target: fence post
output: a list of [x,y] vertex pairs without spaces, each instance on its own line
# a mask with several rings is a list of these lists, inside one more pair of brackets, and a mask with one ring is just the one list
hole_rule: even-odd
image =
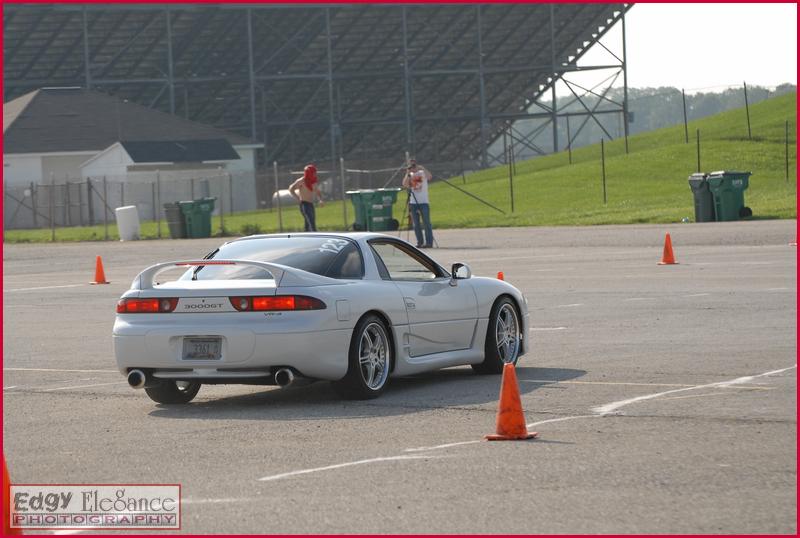
[[[508,163],[509,184],[510,192],[511,212],[514,213],[514,203],[513,180],[513,165],[512,161],[510,157],[510,151],[508,151],[506,155],[506,159]],[[506,141],[505,134],[504,130],[504,142]]]
[[53,173],[51,173],[51,178],[49,208],[49,215],[51,231],[51,241],[55,243],[55,225],[54,221],[55,203],[55,178]]
[[603,203],[607,204],[606,180],[605,163],[604,144],[604,140],[605,139],[601,138],[601,158],[602,176],[603,198]]
[[682,88],[683,112],[684,125],[685,137],[685,143],[687,144],[689,143],[688,126],[687,109],[686,105],[686,101],[685,90]]
[[36,184],[33,182],[30,183],[31,198],[31,202],[33,225],[34,228],[38,228],[37,202]]
[[72,225],[71,218],[71,211],[70,186],[68,179],[65,182],[65,223],[68,227]]
[[786,120],[785,125],[785,179],[787,183],[789,179],[789,120]]
[[190,179],[190,191],[191,199],[194,200],[195,198],[195,178],[193,177],[191,178]]
[[220,218],[220,232],[221,236],[225,236],[224,215],[224,184],[221,166],[218,166],[217,171],[218,171],[217,178],[218,176],[220,191],[219,196]]
[[345,181],[346,183],[346,175],[344,159],[343,157],[340,157],[341,192],[343,208],[344,230],[349,230],[347,211],[346,188]]
[[566,124],[568,143],[568,160],[569,164],[572,164],[572,152],[571,145],[572,139],[571,139],[569,115],[567,115],[566,118]]
[[229,215],[232,215],[234,211],[234,198],[233,181],[232,174],[228,171],[226,174],[228,179],[229,197]]
[[123,180],[121,183],[120,181],[120,206],[123,207],[125,206],[125,184]]
[[161,193],[160,188],[160,171],[156,169],[156,198],[157,202],[154,206],[154,208],[157,224],[157,235],[158,239],[162,238],[161,226],[160,209],[161,201],[160,197]]
[[275,192],[278,208],[279,233],[283,233],[282,212],[280,195],[279,186],[278,165],[277,161],[273,161],[273,168],[275,183]]
[[156,205],[156,187],[155,182],[151,182],[151,186],[152,206],[152,219],[154,222],[157,218]]
[[748,139],[752,140],[751,129],[750,117],[749,110],[749,105],[747,93],[747,89],[746,82],[743,82],[745,104],[747,121],[748,133]]
[[701,171],[701,152],[700,147],[701,149],[700,140],[700,129],[697,129],[696,132],[697,148],[696,153],[697,151],[697,172],[700,173]]
[[103,178],[103,197],[104,219],[104,238],[106,241],[109,239],[108,228],[108,205],[107,182],[107,178],[105,175]]
[[88,223],[90,226],[94,225],[94,221],[93,198],[92,193],[93,189],[91,180],[90,176],[86,178],[87,190],[87,203]]
[[84,227],[83,206],[83,193],[82,186],[80,182],[76,182],[77,191],[78,195],[78,207],[79,225]]

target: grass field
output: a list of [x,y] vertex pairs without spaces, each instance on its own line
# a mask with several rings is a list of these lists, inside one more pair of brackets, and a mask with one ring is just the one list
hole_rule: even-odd
[[[693,198],[686,178],[697,169],[696,130],[700,129],[702,170],[708,172],[715,170],[744,170],[754,172],[744,198],[756,218],[796,218],[796,93],[767,100],[750,107],[752,139],[748,139],[745,108],[690,122],[690,142],[685,144],[683,124],[629,137],[629,154],[625,154],[624,139],[605,142],[607,203],[603,202],[600,144],[576,149],[569,165],[567,151],[518,163],[514,180],[514,210],[511,214],[510,191],[507,165],[466,175],[466,182],[454,177],[451,182],[505,211],[503,215],[442,182],[432,184],[430,190],[432,222],[435,228],[459,228],[501,226],[578,225],[680,222],[684,217],[694,221]],[[264,210],[227,215],[224,222],[227,236],[278,231],[278,211]],[[343,230],[344,222],[341,202],[332,202],[317,210],[318,227],[323,230]],[[56,241],[103,240],[106,232],[102,226],[56,229]],[[6,242],[39,242],[51,240],[51,230],[10,230],[5,233]],[[284,230],[302,230],[302,220],[296,206],[282,211]],[[785,154],[784,133],[786,120],[790,121],[789,142],[789,180],[785,176]],[[142,237],[157,238],[157,223],[148,221],[142,223]],[[212,225],[216,234],[220,234],[220,218],[215,216]],[[401,219],[403,204],[395,204],[395,218]],[[109,225],[109,239],[117,239],[116,226]],[[166,223],[161,221],[161,237],[169,237]],[[353,219],[352,206],[348,205],[349,222]]]

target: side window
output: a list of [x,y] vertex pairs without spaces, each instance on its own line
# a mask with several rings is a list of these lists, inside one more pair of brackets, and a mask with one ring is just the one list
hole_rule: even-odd
[[385,268],[389,276],[393,280],[432,280],[438,277],[435,268],[429,266],[391,243],[370,243],[373,251]]
[[360,251],[354,243],[350,242],[347,246],[343,248],[329,268],[326,276],[339,279],[361,279],[363,276],[363,261]]

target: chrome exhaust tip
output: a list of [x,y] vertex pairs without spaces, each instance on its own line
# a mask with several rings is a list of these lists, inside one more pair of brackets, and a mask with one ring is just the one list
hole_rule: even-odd
[[282,387],[287,387],[293,383],[295,378],[294,374],[290,369],[286,368],[282,368],[277,370],[274,376],[275,381],[278,386]]
[[130,387],[136,389],[141,389],[145,387],[147,380],[146,374],[140,370],[134,369],[129,372],[127,377],[127,381]]

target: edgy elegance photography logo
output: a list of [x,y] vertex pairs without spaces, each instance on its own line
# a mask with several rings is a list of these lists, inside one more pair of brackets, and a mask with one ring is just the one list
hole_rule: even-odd
[[9,498],[10,526],[17,529],[180,529],[180,484],[141,485],[140,484],[16,484],[11,486]]

